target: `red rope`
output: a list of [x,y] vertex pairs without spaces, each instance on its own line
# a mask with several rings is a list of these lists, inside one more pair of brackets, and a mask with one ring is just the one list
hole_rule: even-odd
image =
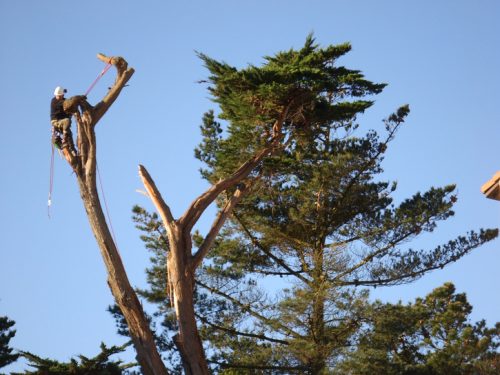
[[84,95],[87,96],[97,83],[104,74],[109,70],[113,63],[109,62],[107,64],[101,72],[90,86]]

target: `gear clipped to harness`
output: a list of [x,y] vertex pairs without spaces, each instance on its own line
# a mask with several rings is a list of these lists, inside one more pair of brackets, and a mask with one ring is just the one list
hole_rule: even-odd
[[60,150],[62,149],[62,133],[61,133],[54,128],[52,130],[52,143],[54,147]]

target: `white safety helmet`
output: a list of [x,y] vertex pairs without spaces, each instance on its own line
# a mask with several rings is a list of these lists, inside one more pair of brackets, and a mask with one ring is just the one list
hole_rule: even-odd
[[59,86],[55,88],[54,93],[55,96],[60,96],[65,95],[63,94],[67,92],[68,91],[60,86]]

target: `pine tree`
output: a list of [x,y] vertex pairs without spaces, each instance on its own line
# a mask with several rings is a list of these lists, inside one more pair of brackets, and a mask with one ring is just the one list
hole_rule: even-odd
[[[202,325],[202,334],[216,354],[210,359],[224,367],[241,372],[267,369],[279,373],[318,373],[336,368],[339,357],[344,356],[344,347],[355,345],[359,330],[370,316],[366,292],[355,293],[353,287],[364,285],[393,285],[411,281],[430,271],[457,260],[473,248],[495,236],[495,231],[486,231],[453,241],[430,252],[407,250],[408,259],[401,254],[378,252],[379,259],[358,247],[362,259],[354,259],[347,246],[322,245],[323,253],[314,248],[314,239],[334,228],[343,227],[342,237],[337,231],[335,237],[344,241],[347,234],[359,236],[360,231],[372,224],[369,240],[390,241],[393,237],[381,237],[384,230],[388,236],[397,228],[397,237],[407,240],[425,231],[432,231],[439,221],[452,215],[451,207],[454,201],[453,186],[431,190],[424,194],[419,193],[396,208],[391,206],[390,194],[396,186],[385,182],[374,182],[374,174],[381,172],[382,150],[386,150],[395,132],[389,133],[382,142],[373,131],[363,138],[347,137],[334,139],[334,152],[327,155],[322,151],[296,169],[296,158],[282,157],[280,161],[288,166],[286,178],[278,173],[272,177],[282,185],[259,186],[258,195],[250,197],[237,208],[232,222],[228,224],[217,241],[209,261],[197,276],[196,312]],[[148,248],[153,251],[152,267],[147,271],[151,289],[141,293],[151,302],[160,304],[163,317],[169,309],[163,264],[169,243],[156,215],[135,207],[134,219]],[[273,303],[262,298],[262,294],[256,290],[258,279],[257,275],[272,277],[284,277],[296,286],[283,291],[281,298]],[[320,211],[316,186],[324,186],[321,199],[332,206]],[[399,126],[401,118],[396,115],[387,120],[395,126]],[[205,126],[215,119],[209,113],[204,119]],[[327,197],[343,197],[344,201],[336,203]],[[388,210],[383,215],[374,213],[374,208]],[[350,180],[354,175],[358,179],[361,172],[365,176],[355,183]],[[352,262],[369,266],[352,269]],[[347,186],[353,192],[349,195],[341,192]],[[380,279],[381,270],[392,276]],[[378,224],[373,226],[374,217],[379,219]],[[194,236],[194,243],[200,243],[198,236]]]
[[[443,267],[497,236],[496,229],[472,232],[430,250],[417,250],[406,247],[406,243],[424,232],[432,232],[439,222],[453,216],[452,206],[457,199],[452,185],[417,193],[396,206],[391,197],[397,184],[379,181],[384,153],[409,112],[409,106],[403,106],[385,120],[386,135],[382,141],[374,130],[360,136],[356,117],[373,103],[357,98],[380,92],[383,87],[366,81],[360,73],[322,63],[307,72],[316,78],[333,71],[336,78],[319,100],[289,118],[283,125],[287,137],[283,151],[264,161],[259,168],[258,174],[219,239],[204,273],[212,280],[207,284],[199,278],[198,285],[226,302],[226,309],[200,319],[213,329],[206,329],[211,344],[220,354],[218,360],[223,366],[244,369],[273,369],[277,371],[319,374],[332,368],[341,347],[349,345],[363,319],[361,307],[365,295],[358,296],[354,289],[363,286],[387,286],[410,282],[433,270]],[[221,139],[220,125],[210,112],[206,115],[202,127],[203,141],[194,153],[205,165],[201,175],[212,182],[224,177],[239,163],[241,155],[260,147],[264,135],[272,133],[272,128],[247,126],[238,120],[247,101],[258,105],[244,110],[245,115],[264,121],[273,107],[261,105],[260,91],[247,95],[246,89],[252,82],[273,81],[272,87],[287,92],[281,76],[301,72],[304,59],[309,63],[322,55],[309,37],[303,50],[285,52],[268,59],[269,65],[257,74],[252,68],[244,74],[235,93],[224,86],[229,77],[217,82],[221,88],[213,89],[223,110],[221,118],[229,121],[227,138]],[[258,278],[265,277],[271,284],[279,275],[294,286],[282,290],[275,300],[265,299],[265,293],[257,290]],[[210,71],[230,71],[230,67],[207,60]],[[337,58],[350,49],[347,44],[326,50],[337,52]],[[305,77],[301,83],[307,86],[310,81]]]
[[[372,102],[359,98],[380,92],[385,85],[368,82],[360,72],[335,66],[337,60],[351,48],[348,44],[320,48],[309,35],[303,48],[281,52],[272,57],[267,57],[261,67],[251,66],[239,69],[200,54],[210,73],[209,90],[222,111],[220,117],[228,122],[227,137],[212,143],[212,152],[206,143],[199,155],[204,159],[225,164],[208,178],[212,185],[207,191],[196,198],[180,218],[175,219],[147,171],[141,165],[140,174],[147,191],[161,216],[167,234],[169,245],[167,260],[168,289],[170,293],[179,327],[179,334],[173,337],[180,352],[186,373],[208,373],[208,368],[196,324],[194,304],[195,296],[195,274],[212,247],[220,230],[237,205],[258,183],[270,170],[266,165],[273,155],[280,155],[298,143],[307,142],[308,134],[340,128],[348,128],[353,118],[371,106]],[[192,229],[209,205],[215,201],[219,201],[219,211],[208,233],[200,239],[198,249],[193,253]],[[219,131],[215,128],[206,130],[206,139],[218,137]],[[341,100],[347,96],[353,101]]]
[[415,302],[407,304],[387,304],[377,301],[371,306],[357,347],[337,369],[337,374],[451,374],[492,374],[499,370],[497,349],[500,345],[500,322],[494,328],[488,328],[484,320],[471,324],[468,319],[472,309],[465,295],[456,293],[454,285],[449,282],[433,291],[424,298],[417,298]]
[[8,317],[4,316],[0,318],[0,368],[8,365],[14,362],[19,358],[19,354],[12,354],[13,348],[9,347],[9,343],[11,339],[15,336],[16,330],[11,329],[16,323],[8,318]]
[[[29,365],[37,370],[33,371],[27,371],[23,373],[13,373],[13,375],[29,374],[38,375],[65,375],[69,374],[80,375],[119,375],[126,374],[126,369],[136,366],[136,364],[125,364],[120,360],[113,360],[109,357],[124,351],[130,343],[120,346],[113,346],[108,348],[103,342],[101,345],[101,352],[93,358],[89,358],[80,354],[77,359],[72,358],[69,362],[65,363],[50,359],[41,357],[28,352],[21,352],[22,356],[29,360]],[[129,372],[130,375],[134,374],[134,372]]]

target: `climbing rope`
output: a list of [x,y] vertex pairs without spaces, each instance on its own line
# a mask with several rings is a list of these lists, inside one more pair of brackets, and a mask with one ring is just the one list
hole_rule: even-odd
[[51,139],[51,153],[50,172],[49,183],[48,204],[47,211],[49,219],[50,219],[50,209],[52,202],[53,179],[54,175],[54,150],[55,148],[53,143]]
[[108,71],[112,65],[111,58],[104,68],[87,90],[84,95],[87,96],[97,83],[102,77]]

